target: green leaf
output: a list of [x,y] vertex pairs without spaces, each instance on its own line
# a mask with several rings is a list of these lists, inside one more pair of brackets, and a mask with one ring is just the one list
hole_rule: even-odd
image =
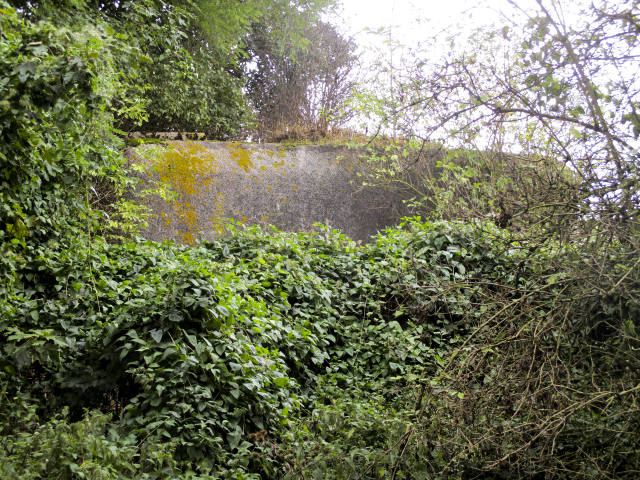
[[289,383],[290,379],[285,377],[279,377],[281,378],[277,378],[273,379],[274,384],[279,387],[283,387],[287,385]]
[[159,329],[156,329],[149,332],[152,338],[156,343],[160,343],[163,336],[163,331]]
[[242,432],[238,431],[232,431],[234,432],[230,432],[227,436],[227,441],[229,445],[230,448],[233,449],[237,447],[242,437]]

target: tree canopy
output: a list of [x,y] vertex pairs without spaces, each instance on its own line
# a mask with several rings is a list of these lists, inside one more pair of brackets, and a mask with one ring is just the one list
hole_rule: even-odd
[[[34,20],[47,20],[57,27],[80,28],[91,25],[109,35],[114,35],[128,45],[127,49],[112,57],[113,67],[121,73],[119,80],[126,86],[112,102],[118,128],[127,132],[137,130],[146,132],[173,131],[206,133],[210,138],[226,138],[245,135],[253,128],[253,113],[243,91],[247,87],[251,96],[251,87],[243,82],[245,65],[264,53],[257,50],[254,38],[259,30],[263,42],[269,42],[272,51],[294,65],[296,52],[303,52],[309,43],[307,25],[319,21],[319,14],[333,3],[327,0],[271,1],[258,0],[244,1],[184,1],[167,3],[155,0],[102,2],[84,1],[40,2],[10,2],[27,18]],[[264,82],[273,82],[280,72],[263,72]],[[276,27],[276,20],[287,25],[286,29]]]

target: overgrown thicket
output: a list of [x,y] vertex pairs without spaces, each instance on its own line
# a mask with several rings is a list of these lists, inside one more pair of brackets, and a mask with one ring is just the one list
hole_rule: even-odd
[[[470,330],[471,324],[456,323],[475,296],[459,288],[447,289],[449,278],[485,274],[500,279],[513,260],[470,229],[415,224],[363,250],[334,232],[291,236],[251,231],[237,233],[230,239],[196,248],[141,243],[116,246],[94,240],[90,249],[77,244],[67,245],[68,254],[48,249],[35,263],[16,270],[20,280],[3,301],[3,474],[18,479],[24,473],[51,477],[101,469],[113,475],[165,475],[194,470],[204,478],[254,472],[271,477],[303,474],[316,462],[344,473],[350,464],[337,454],[352,447],[345,437],[326,460],[314,431],[322,438],[336,428],[333,418],[313,418],[333,407],[336,393],[346,388],[363,398],[363,408],[375,408],[381,417],[394,419],[391,428],[373,423],[367,428],[377,435],[369,439],[363,430],[350,432],[365,451],[350,460],[352,473],[378,462],[377,470],[388,472],[394,463],[381,453],[409,419],[391,412],[412,397],[410,380],[436,370],[437,361]],[[407,295],[404,284],[414,285],[428,281],[434,291],[447,295],[451,302],[436,300],[431,294]],[[109,430],[97,413],[83,419],[84,409],[99,409],[113,416]],[[91,429],[99,446],[87,445],[75,430]],[[37,422],[65,414],[71,424],[57,420],[41,428]],[[307,420],[321,424],[305,428],[298,425]],[[370,392],[378,404],[368,406]],[[357,416],[367,416],[366,410],[353,412]],[[34,461],[33,454],[50,462]],[[29,288],[27,278],[38,286]],[[308,458],[309,451],[321,458]]]
[[[361,95],[363,113],[379,119],[380,130],[399,136],[384,149],[373,149],[368,161],[376,171],[369,182],[401,183],[414,190],[416,207],[430,209],[432,218],[474,221],[481,218],[507,230],[513,247],[527,251],[525,264],[535,264],[536,278],[519,282],[517,295],[491,300],[493,311],[448,359],[436,377],[429,379],[417,426],[406,441],[407,454],[426,442],[441,459],[444,471],[452,475],[511,478],[632,478],[637,475],[638,375],[638,214],[638,1],[577,3],[536,1],[529,4],[508,1],[511,7],[493,26],[466,32],[454,31],[442,45],[436,37],[395,56],[395,65],[382,57],[376,77],[389,80],[390,90],[370,89]],[[458,404],[442,398],[441,389],[465,392]],[[438,44],[445,50],[442,56],[432,54]]]
[[[429,85],[463,102],[455,113],[432,97],[411,99],[411,109],[380,99],[378,111],[441,114],[436,126],[452,139],[470,139],[482,118],[502,142],[483,150],[461,140],[458,148],[439,152],[418,121],[402,142],[376,151],[377,181],[407,181],[416,192],[416,206],[430,204],[432,220],[408,219],[364,247],[323,226],[316,233],[294,234],[230,225],[228,237],[193,247],[162,244],[117,235],[133,231],[144,212],[121,195],[131,184],[115,126],[146,119],[147,108],[127,78],[170,58],[145,58],[144,49],[110,22],[81,22],[82,15],[104,15],[109,19],[151,14],[159,41],[182,10],[164,7],[150,13],[146,2],[91,5],[80,1],[78,22],[44,19],[45,4],[0,9],[0,474],[4,478],[147,478],[444,478],[635,478],[640,469],[638,292],[638,242],[633,82],[615,84],[628,96],[606,94],[582,78],[589,66],[540,47],[570,41],[581,54],[616,37],[633,48],[634,2],[618,8],[590,7],[603,43],[579,30],[553,33],[553,14],[543,11],[528,22],[529,47],[505,77],[488,63],[449,61],[454,72]],[[432,177],[402,178],[402,166],[425,160]],[[527,106],[527,129],[508,130],[507,102],[517,115]],[[227,28],[243,30],[258,12],[244,9]],[[100,187],[112,191],[113,206],[99,201]],[[534,145],[515,156],[505,144]],[[210,8],[260,4],[209,2]]]

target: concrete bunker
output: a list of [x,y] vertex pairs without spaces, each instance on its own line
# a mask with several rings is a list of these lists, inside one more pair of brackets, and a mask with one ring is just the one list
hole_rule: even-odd
[[258,224],[262,225],[271,224],[283,231],[311,231],[316,221],[340,230],[354,240],[366,242],[379,231],[396,223],[398,219],[411,213],[403,202],[403,193],[379,187],[362,186],[362,174],[367,165],[358,158],[357,151],[341,146],[263,144],[197,141],[168,141],[164,146],[150,145],[137,147],[138,157],[147,165],[146,172],[154,179],[168,184],[178,197],[168,202],[157,196],[145,197],[144,202],[153,210],[153,217],[143,235],[154,240],[174,240],[181,243],[193,244],[196,238],[212,239],[223,234],[227,217],[248,225]]

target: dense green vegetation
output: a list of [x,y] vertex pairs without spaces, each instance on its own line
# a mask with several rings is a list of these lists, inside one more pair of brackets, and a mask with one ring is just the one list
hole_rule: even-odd
[[[227,137],[249,127],[251,114],[239,78],[243,52],[263,58],[279,45],[272,20],[285,13],[301,43],[282,47],[295,56],[255,72],[256,77],[282,68],[311,83],[327,71],[306,77],[292,67],[309,33],[336,34],[317,19],[326,2],[94,2],[84,1],[0,3],[0,477],[10,479],[407,478],[636,478],[640,467],[639,269],[636,125],[635,77],[616,76],[608,87],[596,83],[601,62],[636,61],[637,3],[591,5],[592,31],[572,31],[543,7],[519,34],[505,32],[501,39],[527,40],[504,74],[478,57],[449,58],[428,75],[418,67],[395,85],[406,95],[412,85],[427,85],[425,97],[368,97],[366,105],[405,132],[404,138],[375,143],[370,159],[375,175],[370,181],[411,182],[417,206],[431,205],[430,220],[406,219],[364,247],[321,225],[316,233],[294,234],[229,225],[229,237],[192,247],[149,242],[134,236],[145,212],[124,196],[134,182],[122,153],[124,128],[175,128]],[[406,162],[428,164],[435,134],[444,130],[442,141],[458,140],[461,148],[439,153],[430,177],[404,177]],[[473,148],[480,121],[497,131],[490,149]],[[436,126],[423,131],[427,115],[438,115]],[[348,43],[336,40],[346,59],[352,54]],[[509,155],[512,144],[532,147]]]
[[[331,42],[340,45],[349,43],[333,27],[320,21],[320,15],[334,3],[330,0],[191,0],[164,2],[156,0],[120,1],[67,0],[56,2],[9,1],[27,19],[47,23],[57,30],[67,30],[101,45],[106,56],[100,66],[112,71],[114,78],[104,84],[112,88],[118,85],[118,92],[110,92],[109,105],[119,130],[150,133],[167,131],[200,132],[215,140],[244,135],[254,127],[253,114],[243,92],[244,87],[249,98],[260,97],[264,105],[253,103],[262,128],[283,128],[266,114],[299,122],[299,111],[307,109],[308,100],[305,90],[311,80],[318,86],[328,81],[329,73],[345,65],[318,58],[301,62],[313,31],[325,32],[323,44],[331,48]],[[294,88],[295,93],[276,115],[271,105],[284,93],[266,87],[293,75],[302,78],[302,68],[311,72],[323,68],[325,79],[307,80]],[[307,116],[306,121],[318,123],[323,115],[335,114],[336,102],[327,106],[332,97],[314,105],[319,110]],[[268,69],[250,67],[268,56],[279,65]],[[253,82],[243,82],[248,74]]]

